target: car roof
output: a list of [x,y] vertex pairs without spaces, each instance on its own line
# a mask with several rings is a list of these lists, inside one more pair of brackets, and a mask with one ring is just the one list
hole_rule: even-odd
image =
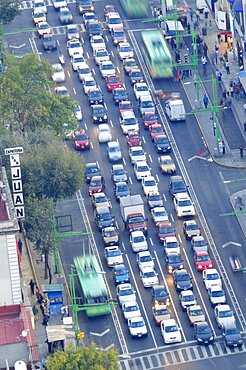
[[135,301],[131,301],[123,303],[123,306],[126,307],[138,306],[138,303]]
[[176,319],[166,319],[168,320],[163,320],[162,323],[165,327],[166,326],[177,325],[176,321],[174,320]]
[[138,236],[142,235],[140,236],[144,235],[143,231],[141,230],[134,230],[136,231],[132,231],[131,234],[133,236],[137,236],[140,235]]
[[112,141],[107,143],[108,148],[113,147],[120,147],[120,144],[116,141]]
[[175,195],[175,198],[179,200],[187,199],[191,199],[190,198],[187,192],[182,192],[184,193],[179,193]]
[[166,212],[166,209],[164,207],[160,206],[160,208],[158,205],[156,208],[155,206],[152,210],[156,212],[159,212],[157,211],[162,212],[162,211]]
[[229,305],[225,304],[220,304],[222,305],[217,305],[216,308],[218,311],[224,311],[231,310],[231,307]]
[[165,238],[166,242],[175,242],[173,241],[178,242],[177,238],[175,237],[177,236],[170,236]]
[[96,208],[96,212],[99,214],[107,213],[111,213],[110,212],[109,208],[104,206],[101,206]]
[[105,197],[106,197],[105,193],[104,192],[100,192],[98,193],[94,193],[93,196],[94,198]]
[[150,256],[151,255],[149,251],[142,251],[138,253],[139,258],[140,257],[145,256]]
[[213,268],[212,269],[204,270],[206,274],[212,274],[217,273],[218,275],[218,273],[217,269]]
[[141,267],[141,270],[144,274],[146,272],[155,271],[153,267],[149,266],[145,266],[147,267]]
[[182,269],[180,270],[176,270],[173,272],[177,275],[183,275],[188,274],[189,275],[188,271],[186,269]]
[[180,293],[182,296],[186,296],[193,295],[195,298],[193,291],[191,290],[183,290],[185,291],[181,291]]
[[133,286],[129,283],[125,283],[118,285],[117,289],[118,288],[120,290],[125,290],[130,288],[133,289]]

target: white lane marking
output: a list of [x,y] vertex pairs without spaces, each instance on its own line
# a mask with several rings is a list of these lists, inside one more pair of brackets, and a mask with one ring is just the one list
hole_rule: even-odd
[[96,75],[94,68],[92,68],[92,71],[93,75]]
[[110,122],[111,127],[113,127],[113,123],[111,119]]
[[114,53],[112,49],[111,53],[112,57],[114,57]]
[[149,158],[152,164],[153,161],[151,155],[149,153]]
[[160,181],[158,174],[156,174],[156,177],[158,184]]
[[121,243],[122,245],[123,250],[126,250],[124,242]]
[[107,42],[109,41],[108,36],[106,34],[105,38]]
[[91,141],[90,145],[91,143],[91,149],[94,149],[93,143]]
[[153,242],[152,238],[150,237],[149,239],[152,246],[154,245]]
[[164,193],[163,194],[163,198],[166,203],[167,201],[167,199]]
[[58,39],[57,41],[57,45],[60,46],[60,43]]
[[67,71],[68,76],[70,79],[71,76],[70,71]]
[[120,75],[120,69],[117,65],[117,70]]
[[104,105],[107,111],[107,106],[105,102]]
[[146,142],[144,136],[142,136],[142,140],[145,145]]
[[82,36],[80,39],[82,43],[83,44],[84,44],[84,40]]
[[115,225],[118,230],[119,228],[117,221],[115,221]]
[[123,157],[123,162],[125,166],[126,164],[125,159]]
[[86,55],[87,59],[90,59],[90,56],[88,52],[86,52]]
[[180,245],[181,243],[182,245],[182,240],[180,234],[177,235]]
[[174,222],[174,218],[172,214],[173,213],[170,213],[170,217],[172,221],[173,222]]
[[129,180],[130,184],[133,184],[131,177],[129,175]]
[[73,88],[73,91],[75,95],[77,94],[76,90],[77,89]]
[[88,128],[86,123],[84,123],[85,128],[87,131]]

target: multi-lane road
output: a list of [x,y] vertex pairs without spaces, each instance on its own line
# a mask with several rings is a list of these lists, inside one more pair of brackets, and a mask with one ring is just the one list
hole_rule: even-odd
[[[195,270],[190,243],[183,237],[182,226],[183,220],[177,219],[168,190],[168,177],[161,174],[157,161],[157,153],[148,132],[144,130],[134,94],[128,78],[124,73],[122,65],[105,24],[103,13],[104,1],[95,1],[95,11],[104,28],[104,36],[112,62],[117,66],[117,71],[126,87],[140,123],[140,130],[144,147],[152,174],[156,178],[160,192],[163,196],[170,220],[174,223],[185,267],[190,273],[193,279],[194,293],[216,335],[215,343],[205,348],[198,347],[194,341],[193,331],[189,324],[186,313],[181,310],[171,276],[166,269],[163,248],[156,236],[154,224],[146,203],[149,233],[148,237],[149,249],[154,258],[160,282],[165,284],[170,291],[172,303],[172,315],[178,322],[182,331],[182,343],[174,346],[164,347],[160,329],[154,325],[151,310],[151,299],[149,290],[144,288],[141,282],[135,256],[129,245],[129,236],[121,219],[119,205],[114,196],[110,171],[112,167],[107,158],[106,144],[99,144],[97,137],[97,127],[91,121],[88,102],[78,78],[77,73],[73,72],[66,49],[65,27],[60,25],[57,13],[52,6],[48,6],[48,21],[66,59],[65,67],[66,77],[65,84],[74,98],[79,101],[83,111],[83,121],[80,126],[87,129],[92,143],[91,150],[81,154],[87,162],[98,161],[106,182],[105,192],[112,204],[112,212],[115,216],[120,235],[120,246],[124,256],[124,260],[129,269],[131,281],[136,290],[138,303],[148,328],[148,337],[136,340],[131,338],[119,307],[114,310],[112,316],[88,320],[83,313],[79,315],[80,325],[85,332],[85,343],[92,341],[105,348],[115,347],[122,356],[121,361],[123,369],[153,369],[168,366],[172,369],[186,369],[184,363],[208,359],[212,368],[216,368],[219,358],[228,358],[229,364],[242,364],[234,359],[244,355],[245,348],[227,350],[222,341],[221,332],[216,324],[212,308],[200,273]],[[178,167],[178,174],[182,174],[189,187],[189,192],[194,202],[197,214],[196,219],[202,230],[202,234],[209,241],[210,252],[223,280],[228,302],[234,311],[239,326],[244,333],[246,329],[245,314],[245,275],[233,274],[228,263],[232,247],[222,248],[229,240],[244,245],[244,238],[237,222],[234,218],[223,218],[219,216],[230,209],[229,195],[241,185],[235,182],[229,189],[224,183],[223,179],[243,177],[243,173],[235,169],[220,168],[216,164],[204,161],[187,161],[203,147],[203,141],[195,117],[188,115],[185,123],[169,123],[165,116],[162,104],[158,101],[157,109],[158,115],[172,143],[172,155]],[[100,233],[95,226],[93,210],[86,183],[72,202],[66,202],[58,204],[58,215],[72,215],[73,229],[94,233],[83,237],[69,237],[60,241],[59,250],[67,278],[74,258],[91,248],[101,261],[111,297],[116,299],[116,292],[110,269],[105,264],[104,249]],[[94,61],[88,35],[84,28],[81,17],[77,14],[74,3],[68,3],[74,17],[74,23],[80,24],[81,36],[83,40],[84,54],[98,84],[102,89],[109,116],[113,137],[119,141],[123,155],[123,162],[128,174],[131,194],[140,194],[144,197],[140,183],[136,179],[129,159],[126,141],[119,124],[119,109],[113,102],[112,93],[107,92],[104,82]],[[172,80],[152,81],[144,63],[141,51],[141,29],[157,27],[151,23],[143,24],[141,20],[125,20],[124,25],[147,83],[152,91],[160,89],[168,92],[179,91],[184,102],[186,111],[190,110],[188,100],[179,83]],[[43,51],[41,42],[34,31],[4,36],[11,51],[15,50],[20,57],[22,53],[33,52],[53,63],[58,62],[58,55],[56,51],[48,54]],[[13,28],[33,28],[31,17],[31,2],[24,2],[22,16],[16,19]],[[117,7],[123,18],[126,18],[117,1],[110,1]],[[244,251],[240,251],[244,263],[245,259]]]

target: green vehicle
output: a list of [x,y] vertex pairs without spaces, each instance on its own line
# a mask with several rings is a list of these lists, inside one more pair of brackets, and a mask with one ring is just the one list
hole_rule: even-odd
[[87,317],[92,317],[110,314],[111,312],[111,307],[108,301],[108,293],[104,278],[98,262],[94,255],[83,255],[85,256],[74,257],[74,264],[77,272],[78,278],[80,284],[82,295],[82,305],[84,306]]
[[151,31],[145,31],[141,32],[143,43],[143,52],[144,58],[150,73],[153,78],[158,79],[165,78],[169,78],[173,76],[173,64],[172,57],[166,42],[160,30],[155,30]]
[[120,2],[126,14],[129,18],[140,18],[147,17],[148,15],[148,0],[120,0]]

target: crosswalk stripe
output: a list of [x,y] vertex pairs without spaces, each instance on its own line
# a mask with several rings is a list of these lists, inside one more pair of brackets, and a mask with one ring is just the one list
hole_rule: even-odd
[[[20,9],[24,10],[27,9],[32,9],[33,7],[33,2],[31,1],[22,1],[22,3],[20,5]],[[47,7],[52,6],[53,6],[53,4],[52,0],[46,0],[46,5]],[[70,3],[74,3],[77,1],[75,0],[67,0],[68,5]]]

